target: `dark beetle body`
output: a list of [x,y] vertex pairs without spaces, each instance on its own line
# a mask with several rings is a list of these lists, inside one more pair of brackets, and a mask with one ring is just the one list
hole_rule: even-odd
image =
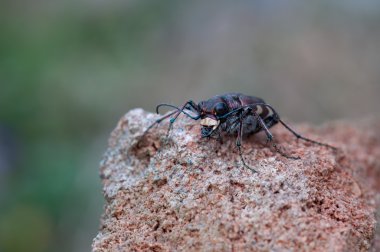
[[[230,112],[246,106],[250,107],[255,113],[262,118],[268,128],[269,128],[278,123],[278,119],[274,116],[274,112],[271,108],[261,105],[266,103],[263,99],[257,97],[245,95],[240,93],[227,93],[229,94],[219,95],[213,97],[208,100],[199,102],[198,106],[202,110],[205,117],[210,117],[215,118],[214,113],[215,105],[219,103],[223,103],[227,104],[228,112]],[[252,113],[248,113],[243,119],[243,134],[246,135],[250,134],[254,134],[263,130],[260,124],[258,124],[257,120]],[[229,118],[221,119],[221,130],[226,132],[230,134],[234,134],[238,131],[237,122],[234,123],[234,117]],[[207,134],[207,129],[203,129],[203,133]]]
[[246,164],[242,155],[241,146],[243,135],[254,134],[264,130],[267,137],[267,141],[271,142],[276,151],[285,157],[293,159],[300,159],[296,157],[289,156],[280,150],[273,141],[273,136],[268,129],[279,122],[294,135],[299,139],[330,148],[337,149],[333,146],[310,139],[302,136],[296,132],[280,119],[279,115],[272,106],[268,104],[262,99],[257,97],[245,95],[240,93],[226,93],[228,94],[218,95],[197,104],[191,100],[185,103],[181,108],[168,104],[159,104],[156,109],[157,113],[160,107],[164,106],[174,108],[175,110],[155,121],[152,125],[147,128],[146,132],[155,125],[168,118],[171,117],[167,135],[178,116],[182,113],[194,120],[200,120],[201,130],[201,136],[208,138],[216,136],[220,138],[220,133],[225,132],[237,135],[236,143],[242,163],[247,168],[254,172],[257,172]]
[[213,114],[214,112],[214,108],[217,103],[222,102],[227,104],[230,111],[233,110],[240,108],[243,106],[258,103],[265,103],[263,99],[257,97],[245,95],[240,93],[227,93],[229,94],[219,95],[215,96],[205,101],[201,101],[198,105],[202,110],[208,114]]

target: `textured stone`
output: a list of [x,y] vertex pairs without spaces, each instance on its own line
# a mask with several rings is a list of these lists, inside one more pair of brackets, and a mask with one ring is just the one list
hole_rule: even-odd
[[330,149],[295,139],[291,133],[279,125],[270,129],[283,152],[302,157],[298,160],[286,159],[267,146],[264,133],[246,137],[243,142],[243,154],[248,164],[259,172],[253,173],[241,165],[233,136],[223,136],[223,144],[215,140],[201,139],[199,122],[182,117],[177,120],[168,139],[165,138],[168,123],[164,122],[142,137],[143,132],[158,116],[136,109],[126,114],[120,121],[111,136],[108,149],[101,164],[101,174],[106,202],[105,212],[102,217],[100,231],[93,243],[93,251],[312,251],[366,251],[379,245],[375,241],[375,215],[380,189],[380,139],[377,131],[380,125],[376,120],[368,120],[359,124],[344,122],[330,123],[318,128],[307,125],[291,125],[300,133],[308,137],[337,146],[340,150],[335,152]]

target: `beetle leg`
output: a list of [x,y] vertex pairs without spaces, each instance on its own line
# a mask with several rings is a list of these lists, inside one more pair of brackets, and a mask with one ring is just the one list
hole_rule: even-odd
[[332,149],[336,151],[338,148],[335,147],[330,145],[307,138],[299,134],[291,128],[285,122],[281,120],[279,115],[276,111],[271,105],[264,103],[254,103],[256,104],[252,104],[246,105],[247,107],[255,105],[255,106],[260,105],[265,106],[271,109],[272,110],[274,115],[279,122],[289,131],[295,136],[298,138],[296,139],[301,139],[308,142],[322,146],[324,146]]
[[[143,136],[152,128],[160,123],[164,120],[174,115],[175,115],[175,118],[171,118],[169,127],[166,136],[167,138],[172,127],[173,122],[174,123],[178,116],[181,112],[185,114],[187,116],[194,120],[198,120],[200,117],[199,113],[198,113],[197,106],[194,102],[190,100],[183,105],[181,109],[173,105],[167,104],[159,104],[156,108],[156,112],[159,113],[159,108],[163,106],[170,107],[176,109],[168,114],[158,119],[152,124],[144,131]],[[198,114],[195,116],[189,114],[183,109],[188,109],[192,111],[193,112],[197,112]]]
[[168,118],[176,113],[177,113],[177,111],[173,111],[167,115],[164,116],[158,119],[145,130],[143,134],[144,135],[153,127],[159,124],[159,123],[167,118]]
[[196,113],[199,114],[198,107],[196,103],[194,101],[190,100],[185,104],[185,107],[184,108]]
[[197,117],[193,117],[183,111],[189,104],[194,110],[198,109],[196,107],[196,105],[192,100],[188,101],[177,111],[170,115],[175,115],[174,117],[170,118],[170,123],[167,131],[166,138],[168,138],[170,131],[173,127],[173,125],[176,119],[177,119],[181,112],[185,113],[186,115],[195,120],[199,119],[200,117],[198,114]]
[[243,121],[241,115],[240,116],[240,120],[238,134],[236,141],[236,145],[238,149],[240,158],[245,168],[246,168],[250,170],[254,173],[258,172],[254,169],[250,167],[246,164],[242,154],[241,145],[242,141],[243,129]]
[[296,132],[280,119],[278,117],[279,122],[288,130],[295,136],[298,138],[296,139],[301,139],[305,141],[330,148],[334,150],[337,150],[337,148],[328,144],[322,143],[308,138],[304,137]]
[[273,140],[273,136],[269,130],[265,123],[260,116],[257,115],[257,113],[253,112],[254,116],[256,117],[258,121],[261,125],[267,137],[267,143],[270,142],[276,151],[277,152],[283,156],[290,159],[293,159],[296,160],[301,158],[299,157],[290,156],[281,151],[274,142]]

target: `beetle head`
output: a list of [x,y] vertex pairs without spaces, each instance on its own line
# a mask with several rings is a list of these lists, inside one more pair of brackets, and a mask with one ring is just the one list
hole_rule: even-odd
[[228,107],[226,103],[219,99],[212,98],[212,99],[205,101],[203,101],[198,104],[198,108],[200,112],[201,118],[201,119],[200,123],[202,127],[201,131],[202,133],[202,137],[206,137],[211,135],[213,131],[215,131],[224,119],[219,118],[227,113],[228,113]]

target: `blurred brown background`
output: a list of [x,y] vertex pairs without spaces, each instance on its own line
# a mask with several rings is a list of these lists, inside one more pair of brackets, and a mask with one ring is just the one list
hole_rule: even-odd
[[96,235],[103,203],[98,175],[98,164],[107,145],[107,137],[121,116],[136,106],[152,111],[157,103],[166,102],[179,105],[190,99],[197,101],[222,93],[236,91],[261,97],[278,109],[281,115],[291,120],[318,123],[338,119],[356,120],[371,115],[379,116],[380,94],[380,1],[319,1],[311,2],[289,1],[214,1],[78,0],[74,1],[42,0],[29,1],[17,0],[0,2],[0,251],[89,251],[92,238]]

